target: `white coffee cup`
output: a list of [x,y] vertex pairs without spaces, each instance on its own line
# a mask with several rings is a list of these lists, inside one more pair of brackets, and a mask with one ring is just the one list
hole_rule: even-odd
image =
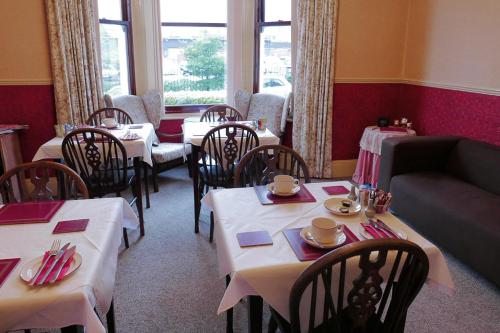
[[105,127],[116,127],[117,125],[117,120],[116,122],[115,118],[105,118],[101,120],[103,121],[102,122]]
[[311,233],[315,241],[319,243],[327,244],[336,243],[338,235],[343,232],[343,225],[339,225],[333,220],[329,218],[318,217],[313,219],[311,227]]
[[299,185],[299,180],[287,175],[278,175],[274,177],[274,182],[270,187],[272,192],[277,193],[291,193],[294,188]]

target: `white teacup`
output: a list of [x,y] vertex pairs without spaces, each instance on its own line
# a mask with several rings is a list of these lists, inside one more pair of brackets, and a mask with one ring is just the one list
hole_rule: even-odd
[[116,122],[115,118],[105,118],[101,120],[103,121],[102,122],[105,127],[116,127],[117,125],[117,120]]
[[270,184],[270,188],[273,193],[290,193],[295,187],[299,185],[299,180],[287,175],[278,175],[274,177],[274,183]]
[[311,233],[315,241],[319,243],[328,244],[335,243],[339,234],[343,232],[343,225],[338,225],[334,220],[327,218],[320,217],[312,219]]

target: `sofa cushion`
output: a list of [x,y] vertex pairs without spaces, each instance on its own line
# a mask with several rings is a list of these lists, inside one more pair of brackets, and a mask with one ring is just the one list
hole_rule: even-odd
[[468,139],[461,139],[455,146],[450,154],[446,168],[447,172],[460,179],[466,182],[477,186],[485,190],[495,194],[500,195],[500,147],[481,142]]
[[417,230],[427,237],[433,240],[469,265],[500,285],[500,255],[500,197],[447,174],[436,172],[423,172],[398,175],[392,178],[390,185],[390,190],[393,196],[393,201],[391,208],[396,213],[412,224]]

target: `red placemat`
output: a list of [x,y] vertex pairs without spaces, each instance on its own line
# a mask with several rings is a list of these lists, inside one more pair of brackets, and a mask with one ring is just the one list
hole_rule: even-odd
[[254,189],[260,202],[264,205],[279,204],[291,203],[308,202],[316,202],[316,200],[312,194],[310,193],[304,185],[301,185],[300,189],[298,193],[292,196],[286,197],[281,197],[273,195],[267,188],[266,186],[255,186]]
[[88,225],[89,219],[78,219],[74,220],[70,220],[62,221],[58,222],[56,226],[53,231],[53,234],[64,233],[75,232],[84,231]]
[[346,187],[342,186],[327,186],[321,188],[330,195],[338,195],[347,194],[350,192]]
[[11,272],[16,266],[20,260],[20,258],[13,258],[9,259],[0,259],[0,287],[1,287]]
[[348,227],[344,225],[344,232],[346,235],[346,241],[342,244],[334,248],[330,249],[322,249],[314,247],[308,244],[304,241],[300,235],[300,233],[303,228],[286,229],[283,232],[296,256],[301,261],[308,261],[315,260],[327,253],[332,251],[337,248],[354,242],[359,241],[359,240],[352,232]]
[[407,132],[407,128],[399,127],[381,127],[380,130],[380,132]]
[[64,203],[64,201],[46,201],[42,202],[9,203],[0,208],[0,225],[24,224],[39,223],[48,223],[54,215]]

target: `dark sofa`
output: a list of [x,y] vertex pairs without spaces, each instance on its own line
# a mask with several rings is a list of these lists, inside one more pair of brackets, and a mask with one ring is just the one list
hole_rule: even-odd
[[496,284],[500,287],[500,147],[460,137],[407,137],[385,139],[383,143],[378,186],[393,195],[391,209],[421,233]]

